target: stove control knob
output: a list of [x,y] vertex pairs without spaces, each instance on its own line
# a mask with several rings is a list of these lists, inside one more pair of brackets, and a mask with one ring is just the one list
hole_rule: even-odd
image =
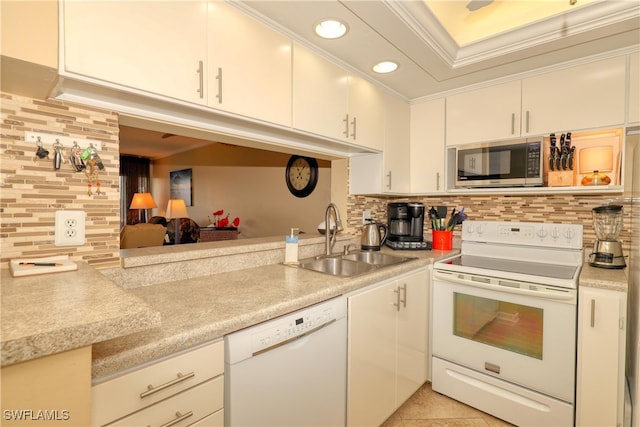
[[571,228],[567,228],[564,233],[564,235],[568,240],[572,240],[573,239],[575,234],[573,229]]
[[551,237],[554,239],[558,239],[560,237],[560,233],[557,228],[558,227],[554,227],[551,232]]
[[473,234],[474,230],[474,226],[472,224],[468,224],[468,227],[467,225],[466,230],[467,234]]
[[480,235],[482,235],[484,231],[484,227],[482,225],[478,225],[477,229],[477,233]]
[[538,237],[542,238],[543,239],[547,236],[548,232],[543,228],[540,228],[536,233]]

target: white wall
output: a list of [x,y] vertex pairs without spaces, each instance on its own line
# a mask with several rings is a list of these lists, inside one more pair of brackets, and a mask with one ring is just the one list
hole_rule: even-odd
[[153,210],[153,215],[164,215],[169,195],[169,173],[176,170],[192,168],[192,206],[188,207],[189,216],[201,226],[207,226],[214,211],[223,209],[230,219],[240,217],[240,237],[257,237],[279,235],[285,236],[292,227],[297,227],[308,233],[316,233],[317,225],[324,220],[324,211],[331,198],[331,173],[330,162],[320,161],[320,167],[318,183],[314,192],[306,198],[297,198],[288,191],[285,181],[285,168],[290,155],[221,144],[212,145],[152,162],[152,194],[159,207]]

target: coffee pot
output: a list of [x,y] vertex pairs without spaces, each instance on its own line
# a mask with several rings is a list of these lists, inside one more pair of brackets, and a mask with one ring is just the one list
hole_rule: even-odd
[[386,240],[388,233],[388,229],[386,224],[372,221],[363,226],[361,241],[361,250],[366,251],[379,251]]

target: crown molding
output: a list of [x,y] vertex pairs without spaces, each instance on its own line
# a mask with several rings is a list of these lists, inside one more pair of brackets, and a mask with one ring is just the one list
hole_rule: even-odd
[[453,69],[457,69],[517,53],[524,50],[538,48],[546,44],[561,41],[571,36],[578,36],[587,32],[601,30],[609,26],[628,22],[637,28],[640,17],[640,3],[635,1],[606,1],[590,3],[573,11],[535,22],[527,26],[500,34],[465,46],[459,46],[447,32],[429,9],[424,2],[401,2],[384,0],[387,7],[394,13],[426,44],[446,63]]

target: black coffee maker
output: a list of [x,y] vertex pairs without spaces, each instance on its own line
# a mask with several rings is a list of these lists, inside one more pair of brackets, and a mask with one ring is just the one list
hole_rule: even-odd
[[423,241],[423,232],[425,208],[423,204],[418,202],[397,202],[395,203],[389,203],[387,208],[388,228],[388,236],[385,244],[393,249],[428,249],[428,243]]

